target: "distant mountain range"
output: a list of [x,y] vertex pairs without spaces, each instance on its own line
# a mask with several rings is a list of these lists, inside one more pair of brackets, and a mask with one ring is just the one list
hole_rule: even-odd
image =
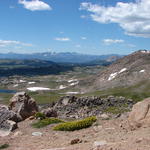
[[0,55],[0,59],[37,59],[51,61],[59,63],[83,63],[95,61],[104,60],[109,62],[117,60],[117,59],[122,57],[122,55],[115,54],[101,55],[92,55],[86,54],[74,53],[66,52],[62,53],[48,52],[45,52],[41,53],[37,53],[27,54],[11,53],[4,53],[6,54],[2,53]]
[[0,77],[12,76],[17,75],[28,76],[41,75],[58,74],[62,72],[69,71],[69,70],[73,70],[74,66],[73,64],[63,64],[55,63],[51,61],[42,60],[34,59],[30,60],[12,59],[0,59]]

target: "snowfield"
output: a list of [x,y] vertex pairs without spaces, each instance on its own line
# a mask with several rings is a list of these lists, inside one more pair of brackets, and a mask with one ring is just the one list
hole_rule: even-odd
[[110,74],[110,75],[108,79],[109,81],[113,79],[117,76],[118,72],[117,72]]
[[20,83],[25,83],[27,81],[23,80],[19,80]]
[[127,70],[127,68],[124,68],[120,70],[119,73],[121,73]]
[[73,86],[78,84],[80,82],[76,81],[78,82],[71,83],[70,86]]
[[16,84],[12,87],[18,87],[20,85]]
[[141,70],[138,72],[142,73],[146,71],[145,70]]
[[79,92],[66,92],[66,94],[79,94]]
[[150,51],[146,50],[142,50],[141,53],[145,53],[149,54],[150,52]]
[[75,79],[68,80],[69,83],[73,82],[77,82],[79,80]]
[[33,92],[38,91],[42,91],[46,90],[44,91],[50,90],[50,88],[38,87],[30,87],[28,88],[26,89],[30,91],[35,91]]
[[28,82],[28,84],[35,84],[37,82]]
[[108,81],[109,81],[115,78],[118,74],[122,73],[128,69],[126,68],[121,69],[119,72],[117,72],[110,74],[109,79],[108,77]]
[[67,87],[63,85],[60,85],[59,87],[60,91],[61,89],[65,89]]

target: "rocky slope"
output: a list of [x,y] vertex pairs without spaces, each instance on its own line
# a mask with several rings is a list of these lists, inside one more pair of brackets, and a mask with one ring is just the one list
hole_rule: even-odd
[[134,85],[142,81],[150,79],[150,51],[145,50],[142,50],[135,52],[118,60],[114,63],[108,67],[104,70],[100,72],[100,74],[95,77],[93,85],[93,89],[104,89],[117,87],[124,86],[129,86]]
[[111,115],[117,116],[117,115],[127,111],[131,110],[132,107],[134,103],[133,100],[129,99],[127,99],[124,97],[118,97],[110,96],[106,98],[96,97],[97,96],[89,97],[78,97],[80,98],[73,96],[64,96],[66,97],[62,97],[53,107],[50,107],[57,112],[59,117],[64,118],[74,118],[76,119],[83,118],[91,116],[97,116],[101,117],[106,116],[105,113],[107,113]]
[[[0,145],[9,144],[8,150],[34,150],[32,149],[41,150],[150,150],[150,139],[149,135],[150,123],[149,117],[150,109],[149,110],[150,99],[147,99],[142,102],[136,104],[133,109],[131,113],[122,115],[120,118],[108,120],[102,120],[99,118],[95,125],[94,125],[89,128],[84,129],[71,132],[54,131],[53,128],[56,125],[50,125],[46,127],[39,129],[32,128],[31,124],[36,120],[26,120],[18,123],[18,129],[13,132],[8,136],[0,138]],[[131,128],[128,123],[128,119],[130,123],[136,123],[136,128]],[[143,108],[139,109],[135,110],[135,108]],[[140,127],[139,125],[140,122]]]
[[[32,111],[28,117],[30,118],[25,117],[23,121],[17,123],[18,129],[14,130],[14,131],[4,135],[2,131],[6,131],[6,127],[4,130],[3,126],[0,126],[0,149],[5,147],[9,150],[31,150],[35,149],[40,150],[149,150],[150,146],[150,136],[149,138],[150,120],[149,116],[150,114],[150,97],[140,102],[139,102],[133,106],[132,111],[127,113],[122,114],[121,116],[113,119],[103,117],[97,115],[97,121],[91,127],[84,129],[67,132],[65,131],[54,131],[53,128],[55,124],[51,125],[41,128],[33,128],[32,124],[38,121],[34,118]],[[111,96],[111,97],[104,99],[97,98],[95,97],[91,98],[89,97],[85,98],[69,97],[64,97],[59,101],[53,105],[53,109],[57,110],[58,114],[58,117],[62,117],[64,112],[70,111],[72,113],[64,114],[70,116],[77,113],[75,112],[82,108],[87,107],[90,112],[94,106],[96,111],[100,107],[105,107],[111,108],[111,106],[118,106],[126,104],[128,101],[132,106],[132,101],[126,100],[123,98],[116,98]],[[13,111],[20,116],[27,113],[26,110],[34,110],[34,105],[35,101],[25,93],[21,92],[16,94],[10,101],[10,111],[7,107],[3,106],[0,107],[0,123],[6,122],[11,120],[14,115]],[[70,107],[73,107],[73,110],[69,110]],[[88,114],[88,112],[84,112],[84,114]],[[7,126],[8,124],[2,124]]]

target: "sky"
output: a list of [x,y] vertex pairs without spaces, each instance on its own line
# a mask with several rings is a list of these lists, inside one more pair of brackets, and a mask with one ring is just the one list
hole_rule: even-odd
[[150,0],[0,0],[0,53],[14,52],[19,53],[58,52],[74,52],[88,54],[99,54],[97,55],[106,54],[128,54],[140,49],[150,49]]

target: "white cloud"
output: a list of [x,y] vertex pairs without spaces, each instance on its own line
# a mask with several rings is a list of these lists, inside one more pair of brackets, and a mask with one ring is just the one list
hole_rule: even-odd
[[103,43],[107,45],[119,43],[123,43],[125,41],[121,39],[105,39],[104,38]]
[[3,47],[15,45],[28,46],[30,47],[33,46],[32,44],[20,42],[21,41],[8,40],[0,40],[0,47]]
[[67,42],[65,41],[70,41],[70,38],[66,37],[58,37],[56,38],[55,39],[55,40],[60,41]]
[[32,11],[45,10],[52,10],[51,6],[50,6],[46,3],[42,1],[38,0],[33,0],[29,1],[25,0],[19,0],[19,4],[20,4],[24,5],[24,9],[25,8]]
[[90,16],[94,22],[95,21],[101,23],[118,23],[120,27],[124,29],[125,33],[132,36],[145,37],[150,37],[150,0],[137,0],[137,1],[133,3],[133,2],[126,3],[124,2],[119,2],[115,5],[117,6],[111,6],[107,7],[95,4],[88,2],[81,3],[80,10],[85,10],[91,13]]
[[86,40],[88,38],[86,37],[81,37],[82,40]]

